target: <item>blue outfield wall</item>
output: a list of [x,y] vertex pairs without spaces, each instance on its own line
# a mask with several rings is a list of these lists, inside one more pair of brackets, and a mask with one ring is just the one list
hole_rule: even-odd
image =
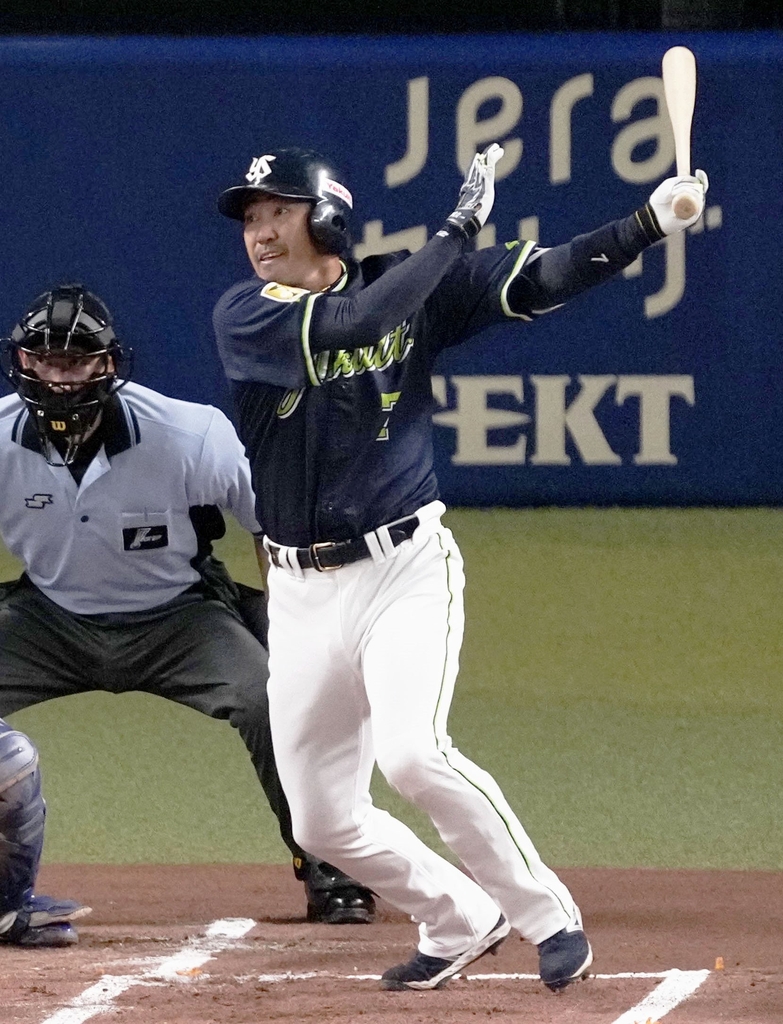
[[696,52],[699,74],[693,138],[694,164],[708,171],[711,182],[704,225],[649,250],[621,277],[536,322],[497,328],[442,357],[434,381],[437,460],[444,498],[452,504],[777,504],[783,484],[780,383],[783,378],[783,35],[714,33],[398,38],[119,39],[11,38],[0,40],[0,124],[4,227],[1,253],[0,326],[6,331],[35,294],[61,279],[81,279],[104,297],[115,312],[123,339],[136,350],[136,379],[174,395],[229,406],[211,335],[210,312],[222,289],[247,273],[239,226],[216,214],[217,191],[240,180],[253,157],[284,143],[321,148],[344,166],[356,201],[354,235],[359,253],[419,246],[451,210],[470,154],[492,139],[504,143],[495,208],[479,244],[529,237],[552,245],[635,209],[673,168],[673,142],[663,101],[659,62],[668,46],[683,42]]

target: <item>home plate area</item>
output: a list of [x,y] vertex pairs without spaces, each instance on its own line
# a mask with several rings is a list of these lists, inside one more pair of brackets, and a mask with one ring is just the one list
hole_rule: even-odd
[[485,956],[443,989],[430,992],[387,992],[379,989],[380,972],[410,956],[417,930],[405,917],[381,902],[373,925],[326,926],[306,923],[303,890],[286,865],[226,865],[170,866],[47,865],[42,869],[39,890],[80,899],[94,908],[91,916],[79,923],[80,944],[60,951],[0,947],[0,1024],[80,1024],[89,1020],[151,1024],[244,1023],[271,1021],[380,1024],[435,1024],[493,1018],[529,1024],[719,1024],[778,1024],[783,1018],[783,974],[779,942],[783,929],[783,874],[759,872],[568,869],[558,871],[579,900],[595,953],[591,976],[555,996],[537,980],[537,951],[513,932],[495,956]]

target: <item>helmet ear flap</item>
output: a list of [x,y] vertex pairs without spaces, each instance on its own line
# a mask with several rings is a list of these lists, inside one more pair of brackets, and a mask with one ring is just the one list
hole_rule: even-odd
[[323,199],[316,203],[311,212],[309,221],[311,233],[316,244],[324,253],[335,255],[342,255],[350,246],[350,235],[347,219],[341,206],[329,199]]

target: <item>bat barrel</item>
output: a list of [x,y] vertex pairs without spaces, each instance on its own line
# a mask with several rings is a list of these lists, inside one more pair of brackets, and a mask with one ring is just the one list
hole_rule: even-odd
[[[662,76],[666,103],[674,139],[677,176],[687,176],[691,175],[691,130],[696,88],[696,67],[694,54],[685,46],[675,46],[666,51],[662,60]],[[675,215],[680,219],[688,219],[697,213],[697,204],[691,196],[681,195],[674,198],[673,207]]]

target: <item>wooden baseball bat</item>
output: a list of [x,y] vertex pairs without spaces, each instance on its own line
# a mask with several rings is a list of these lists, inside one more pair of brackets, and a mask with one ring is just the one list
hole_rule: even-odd
[[[686,46],[676,46],[667,50],[662,59],[662,76],[666,103],[674,137],[677,176],[691,175],[691,127],[695,102],[696,82],[696,66],[694,54]],[[696,213],[697,205],[690,196],[680,195],[674,199],[673,210],[678,219],[688,219]]]

